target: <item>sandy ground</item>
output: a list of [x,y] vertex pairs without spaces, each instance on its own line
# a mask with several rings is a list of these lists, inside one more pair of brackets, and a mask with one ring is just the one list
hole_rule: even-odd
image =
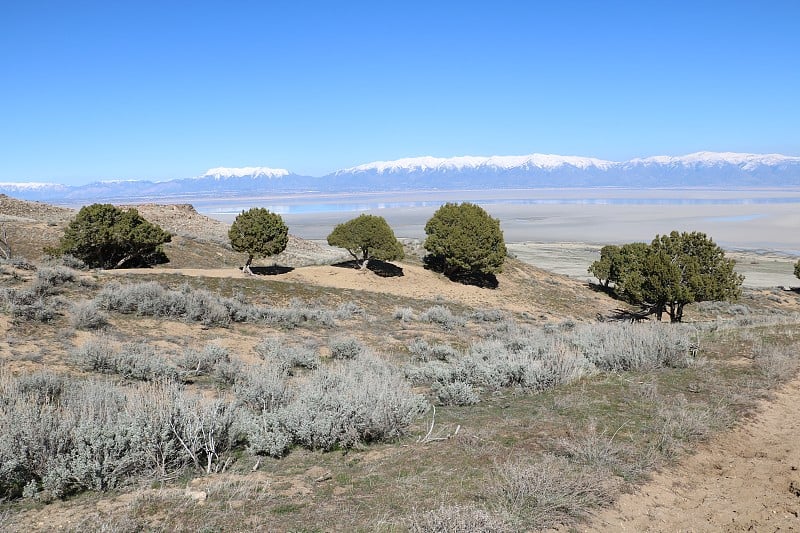
[[[370,271],[364,272],[357,269],[327,265],[302,267],[274,276],[262,277],[285,283],[293,283],[372,292],[378,295],[391,294],[425,301],[453,303],[475,308],[500,309],[520,313],[527,312],[555,319],[580,315],[574,309],[567,313],[568,306],[580,301],[587,316],[594,317],[596,312],[608,310],[609,304],[607,297],[594,293],[587,294],[580,282],[559,278],[559,286],[563,289],[543,303],[531,292],[519,290],[521,286],[529,286],[533,292],[542,284],[554,292],[551,274],[516,263],[506,263],[504,272],[498,275],[499,287],[491,289],[451,282],[442,275],[426,270],[422,266],[397,263],[402,267],[402,276],[382,277]],[[108,275],[149,274],[163,272],[188,276],[217,277],[241,277],[245,275],[239,270],[234,268],[202,269],[187,269],[156,268],[152,269],[133,269],[104,271]]]
[[800,421],[800,411],[797,407],[800,396],[800,379],[795,379],[778,392],[773,400],[763,402],[751,420],[730,432],[719,435],[677,466],[658,474],[633,494],[624,495],[614,507],[598,514],[588,527],[580,530],[596,532],[617,531],[623,532],[800,531]]

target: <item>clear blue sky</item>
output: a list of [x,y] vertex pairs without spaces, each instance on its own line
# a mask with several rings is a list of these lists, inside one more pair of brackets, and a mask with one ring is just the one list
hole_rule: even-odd
[[6,1],[0,9],[0,181],[50,181],[79,184],[100,179],[165,179],[195,176],[214,166],[271,166],[313,176],[371,161],[423,155],[519,155],[533,152],[591,156],[617,160],[653,155],[678,155],[701,150],[800,154],[800,1],[628,1],[452,1],[335,2],[271,1],[232,2],[172,1]]

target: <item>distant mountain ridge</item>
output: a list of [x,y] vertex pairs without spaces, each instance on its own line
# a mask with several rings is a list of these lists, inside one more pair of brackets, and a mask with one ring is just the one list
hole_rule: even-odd
[[339,170],[322,177],[302,176],[288,170],[264,167],[214,168],[197,177],[154,182],[142,180],[106,181],[77,186],[49,183],[0,183],[0,192],[23,199],[68,203],[100,201],[136,201],[212,197],[232,198],[308,192],[369,192],[410,190],[463,189],[619,187],[635,188],[758,187],[800,187],[800,157],[771,154],[757,154],[722,152],[699,152],[682,156],[656,156],[619,162],[587,157],[534,154],[519,156],[466,156],[446,158],[422,157],[374,162]]

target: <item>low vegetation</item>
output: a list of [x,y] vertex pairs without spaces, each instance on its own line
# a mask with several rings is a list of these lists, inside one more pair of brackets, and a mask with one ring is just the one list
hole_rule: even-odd
[[[254,530],[264,526],[284,531],[346,530],[427,531],[529,531],[576,524],[714,434],[728,428],[774,388],[797,374],[800,316],[787,298],[748,290],[739,304],[717,301],[684,302],[692,323],[674,324],[590,320],[619,303],[574,283],[579,305],[596,305],[595,312],[555,319],[544,313],[560,280],[518,286],[532,299],[528,307],[489,308],[436,296],[425,298],[286,283],[277,276],[198,277],[163,273],[115,275],[51,264],[5,261],[0,272],[0,321],[8,324],[0,374],[0,529],[36,530],[38,522],[67,530]],[[604,251],[596,271],[612,291],[631,286],[616,252],[638,261],[637,245]],[[526,268],[513,261],[509,270]]]

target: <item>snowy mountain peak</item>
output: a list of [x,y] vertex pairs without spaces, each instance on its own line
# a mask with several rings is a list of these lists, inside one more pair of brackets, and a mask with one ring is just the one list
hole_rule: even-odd
[[288,170],[282,169],[276,169],[265,167],[244,167],[234,168],[218,167],[207,170],[200,178],[212,178],[218,180],[223,179],[249,177],[256,178],[278,178],[287,176],[290,174]]
[[429,156],[410,158],[406,158],[390,161],[379,161],[365,164],[337,171],[334,175],[369,172],[375,172],[379,174],[435,171],[442,172],[461,172],[475,170],[554,169],[568,166],[584,170],[593,167],[600,169],[607,169],[613,166],[615,162],[586,157],[566,156],[547,154],[533,154],[520,156],[463,156],[447,158],[440,158]]
[[0,182],[0,189],[8,191],[26,191],[49,190],[60,190],[65,188],[65,186],[61,184],[45,182]]
[[773,166],[787,163],[800,164],[800,157],[788,156],[777,154],[761,154],[726,152],[714,152],[703,151],[681,156],[656,156],[639,159],[633,159],[627,162],[628,165],[675,165],[686,166],[709,165],[721,165],[726,164],[739,166],[746,170],[754,168],[760,165]]

